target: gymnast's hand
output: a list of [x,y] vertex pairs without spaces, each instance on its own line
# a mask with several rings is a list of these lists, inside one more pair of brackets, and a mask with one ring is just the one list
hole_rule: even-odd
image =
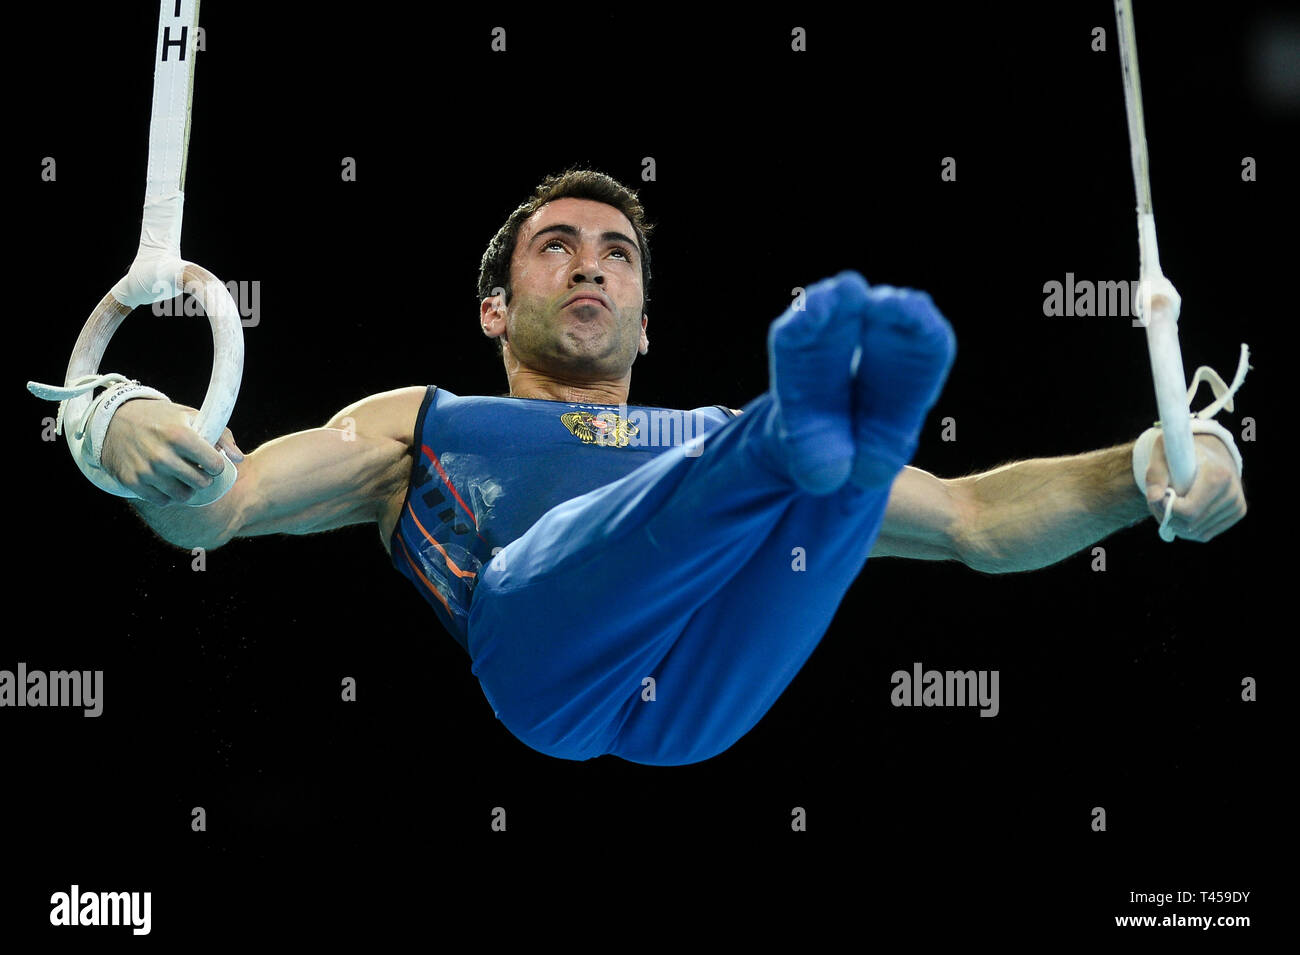
[[[1175,499],[1170,527],[1178,537],[1203,542],[1213,539],[1242,519],[1247,511],[1244,490],[1233,459],[1224,443],[1213,434],[1194,434],[1197,470],[1195,480],[1187,495]],[[1145,480],[1148,508],[1158,521],[1164,520],[1164,490],[1172,484],[1164,452],[1163,434],[1155,439]]]
[[[188,425],[198,413],[197,409],[163,400],[142,398],[125,402],[114,414],[110,423],[101,457],[103,467],[125,487],[144,500],[156,504],[185,503],[197,489],[211,485],[214,474],[220,474],[227,463],[217,449],[209,445]],[[225,450],[231,461],[238,463],[244,456],[237,446],[231,431],[226,428],[216,447]]]

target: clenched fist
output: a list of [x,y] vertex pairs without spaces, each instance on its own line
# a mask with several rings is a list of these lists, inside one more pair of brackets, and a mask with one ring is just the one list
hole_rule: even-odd
[[[1205,543],[1218,536],[1241,520],[1248,510],[1240,476],[1226,445],[1214,434],[1194,434],[1194,440],[1197,468],[1196,478],[1187,495],[1175,499],[1170,527],[1178,537]],[[1162,521],[1164,514],[1164,495],[1172,480],[1164,452],[1163,433],[1155,439],[1145,480],[1148,508],[1157,521]]]

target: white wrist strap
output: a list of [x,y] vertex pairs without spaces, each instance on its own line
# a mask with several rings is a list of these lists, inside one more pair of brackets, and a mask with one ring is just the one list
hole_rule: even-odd
[[103,446],[113,414],[127,401],[138,398],[155,398],[170,400],[163,393],[117,373],[99,375],[85,375],[64,388],[32,382],[28,389],[41,398],[60,401],[58,416],[56,420],[56,434],[64,434],[64,417],[68,400],[92,392],[97,388],[108,386],[105,391],[93,400],[78,420],[69,421],[66,437],[77,465],[92,483],[115,496],[133,498],[139,497],[125,488],[103,468],[101,461]]
[[[1203,381],[1209,384],[1217,399],[1212,404],[1191,416],[1190,424],[1193,434],[1204,433],[1212,434],[1221,439],[1232,455],[1239,476],[1244,472],[1243,460],[1231,434],[1227,429],[1210,418],[1221,410],[1234,411],[1233,397],[1242,384],[1250,367],[1248,363],[1249,353],[1247,346],[1242,344],[1238,368],[1232,384],[1227,386],[1218,374],[1207,366],[1201,366],[1195,372],[1187,397],[1189,406],[1199,386]],[[1161,422],[1157,421],[1153,427],[1146,430],[1135,442],[1132,459],[1134,479],[1144,498],[1147,492],[1145,478],[1156,438],[1161,434]],[[1164,494],[1164,511],[1159,530],[1161,540],[1172,541],[1175,536],[1169,527],[1177,494],[1170,486]]]

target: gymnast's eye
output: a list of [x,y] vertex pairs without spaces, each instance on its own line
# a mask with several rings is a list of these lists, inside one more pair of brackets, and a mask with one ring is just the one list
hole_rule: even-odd
[[[632,253],[626,247],[618,246],[611,251],[620,253],[626,261],[631,261]],[[548,240],[542,248],[544,251],[554,246],[559,246],[563,248],[563,241],[556,239]]]

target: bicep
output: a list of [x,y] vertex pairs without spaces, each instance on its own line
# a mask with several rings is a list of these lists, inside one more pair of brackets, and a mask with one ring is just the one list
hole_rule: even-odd
[[235,490],[239,490],[242,518],[236,536],[255,536],[273,533],[308,534],[377,520],[385,503],[404,486],[409,476],[411,438],[424,388],[412,388],[376,395],[342,409],[322,428],[301,431],[269,441],[248,455],[242,464]]
[[255,536],[273,533],[309,534],[377,519],[379,508],[409,471],[408,449],[398,442],[355,435],[336,429],[321,428],[289,434],[262,445],[242,462],[236,488],[243,483],[240,502],[243,515],[236,536]]
[[[918,468],[906,465],[896,478],[892,486],[884,520],[868,557],[900,557],[929,560],[960,560],[961,529],[969,518],[970,497],[964,486],[957,482],[940,479]],[[731,409],[738,417],[742,410]]]
[[963,485],[953,481],[946,481],[920,469],[908,466],[898,474],[891,489],[883,524],[871,551],[870,557],[889,556],[928,560],[960,560],[960,543],[962,530],[969,518],[969,501]]

